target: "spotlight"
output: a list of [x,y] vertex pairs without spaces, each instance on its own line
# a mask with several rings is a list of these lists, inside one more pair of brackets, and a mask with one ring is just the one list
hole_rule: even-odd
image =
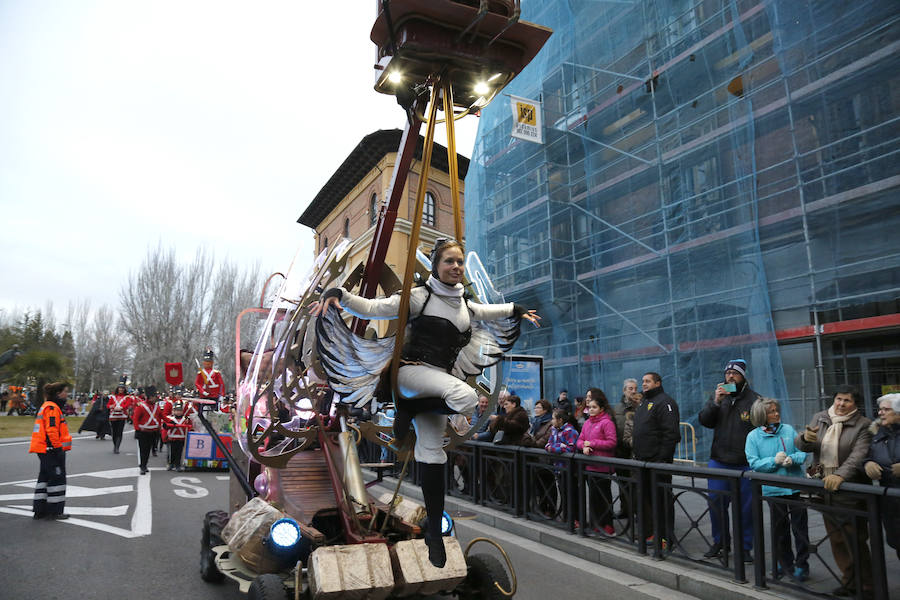
[[490,87],[484,82],[479,82],[473,88],[474,92],[480,96],[486,96],[490,91]]
[[400,72],[395,70],[390,72],[388,76],[388,79],[391,83],[396,84],[400,83],[402,79]]
[[264,545],[272,556],[284,566],[292,565],[299,559],[304,560],[303,553],[308,557],[309,545],[302,537],[299,525],[296,521],[290,518],[282,518],[273,523],[265,540]]
[[445,511],[442,515],[441,522],[441,531],[442,535],[446,536],[452,534],[454,528],[454,524],[452,519],[449,514]]

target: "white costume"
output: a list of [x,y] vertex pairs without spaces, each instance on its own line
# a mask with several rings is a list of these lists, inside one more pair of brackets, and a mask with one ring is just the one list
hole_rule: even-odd
[[[504,328],[489,323],[515,317],[514,303],[498,304],[480,304],[463,298],[463,285],[448,286],[432,276],[425,285],[414,288],[410,295],[410,312],[407,339],[417,326],[416,319],[422,316],[435,317],[449,322],[466,341],[465,348],[441,348],[445,357],[448,351],[454,364],[450,369],[423,361],[401,364],[398,375],[398,390],[403,398],[441,398],[451,411],[467,416],[472,414],[477,403],[476,391],[465,383],[464,379],[497,362],[503,351],[509,348],[518,336],[519,318]],[[443,464],[447,459],[442,447],[447,419],[446,413],[422,412],[415,417],[416,434],[415,459],[420,462],[432,464]],[[366,299],[341,289],[340,302],[343,308],[355,316],[366,319],[397,319],[400,302],[399,294],[379,299]],[[341,380],[348,386],[343,390],[329,377],[332,386],[340,393],[345,393],[363,378],[357,370]],[[322,360],[328,372],[329,360]],[[342,360],[340,356],[330,362]]]

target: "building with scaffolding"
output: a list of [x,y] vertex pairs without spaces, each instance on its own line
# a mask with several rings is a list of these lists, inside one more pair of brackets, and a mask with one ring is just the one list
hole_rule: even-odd
[[[544,144],[511,139],[512,115],[508,102],[496,101],[483,111],[467,181],[468,248],[478,251],[499,290],[544,315],[543,328],[525,330],[515,351],[545,357],[546,396],[568,387],[571,396],[598,385],[616,402],[624,379],[657,370],[690,423],[721,377],[726,360],[741,357],[750,363],[750,382],[759,393],[785,400],[785,420],[800,424],[823,405],[835,384],[849,382],[864,391],[869,416],[876,397],[900,384],[900,135],[900,11],[892,0],[645,0],[598,2],[524,0],[522,18],[554,28],[554,35],[532,64],[509,87],[506,92],[543,102]],[[699,427],[701,459],[710,445]]]

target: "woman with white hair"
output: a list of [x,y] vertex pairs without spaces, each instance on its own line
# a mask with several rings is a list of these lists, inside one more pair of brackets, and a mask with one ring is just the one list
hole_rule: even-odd
[[[900,488],[900,392],[882,396],[877,400],[879,417],[870,427],[873,437],[867,459],[864,465],[866,475],[873,480],[879,481],[881,486]],[[900,498],[884,497],[882,519],[887,543],[897,551],[898,558],[900,558]]]
[[[791,425],[781,422],[781,402],[772,398],[762,398],[755,401],[751,408],[750,421],[756,428],[748,434],[745,444],[745,452],[750,468],[759,472],[802,478],[804,474],[803,465],[807,457],[806,453],[797,449],[794,440],[796,432]],[[784,502],[773,501],[769,503],[771,517],[776,535],[774,552],[777,559],[777,576],[785,574],[798,581],[806,581],[809,577],[809,549],[808,516],[806,508],[798,501],[799,491],[795,489],[770,485],[762,485],[763,496],[789,498],[794,501]],[[791,533],[793,533],[796,556],[792,549]]]

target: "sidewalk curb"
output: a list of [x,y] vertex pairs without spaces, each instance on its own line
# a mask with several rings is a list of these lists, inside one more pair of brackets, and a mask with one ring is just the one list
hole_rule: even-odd
[[[447,495],[446,510],[475,513],[475,521],[599,565],[609,570],[609,574],[595,573],[607,579],[618,600],[653,598],[698,598],[702,600],[720,600],[724,598],[739,600],[774,600],[786,598],[805,598],[810,596],[795,594],[785,594],[786,590],[757,589],[752,582],[740,583],[717,576],[678,558],[658,560],[544,525]],[[420,487],[403,481],[400,494],[422,502]],[[386,478],[379,488],[392,493],[396,485],[396,479]]]

